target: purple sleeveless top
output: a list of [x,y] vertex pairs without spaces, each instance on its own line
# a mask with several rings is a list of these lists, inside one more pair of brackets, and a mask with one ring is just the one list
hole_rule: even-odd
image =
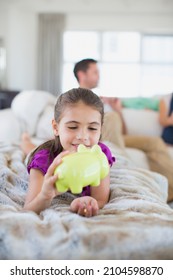
[[[49,154],[50,154],[49,150],[45,149],[38,151],[33,157],[31,161],[27,167],[28,173],[30,173],[30,170],[33,169],[37,169],[39,170],[45,175],[50,164],[52,163],[53,159],[49,161]],[[109,148],[104,144],[100,142],[98,144],[107,157],[108,161],[110,166],[112,166],[115,161],[115,157],[113,157]],[[81,196],[90,196],[90,186],[85,186],[82,191]]]

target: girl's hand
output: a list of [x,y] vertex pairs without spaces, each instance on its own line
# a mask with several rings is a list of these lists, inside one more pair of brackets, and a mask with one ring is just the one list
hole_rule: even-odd
[[83,196],[85,197],[80,197],[73,200],[70,206],[70,210],[82,216],[89,217],[96,215],[97,215],[98,209],[99,209],[98,205],[97,200],[92,197],[88,196]]
[[55,168],[59,165],[61,164],[62,160],[63,157],[69,153],[69,151],[66,151],[62,152],[54,159],[52,163],[49,167],[46,174],[45,174],[44,178],[41,192],[45,199],[52,199],[59,194],[62,194],[56,190],[55,183],[58,179],[58,174],[54,175]]

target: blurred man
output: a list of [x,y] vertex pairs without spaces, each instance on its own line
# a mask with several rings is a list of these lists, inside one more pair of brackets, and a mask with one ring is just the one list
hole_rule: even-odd
[[96,60],[88,58],[89,59],[84,59],[80,61],[75,64],[73,72],[74,72],[74,76],[75,76],[79,84],[79,87],[83,88],[92,89],[97,87],[99,82],[99,71],[98,67],[97,62]]

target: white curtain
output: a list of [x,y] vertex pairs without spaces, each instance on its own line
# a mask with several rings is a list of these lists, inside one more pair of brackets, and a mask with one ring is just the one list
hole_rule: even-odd
[[59,94],[61,90],[62,77],[62,73],[63,39],[63,33],[65,25],[65,14],[39,14],[39,26],[38,59],[38,89],[48,91],[55,95]]

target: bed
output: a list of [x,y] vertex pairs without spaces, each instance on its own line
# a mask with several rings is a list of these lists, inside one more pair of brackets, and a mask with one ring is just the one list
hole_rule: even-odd
[[106,142],[115,156],[117,160],[111,169],[111,193],[109,202],[99,211],[98,215],[90,218],[86,218],[70,212],[69,206],[74,197],[71,193],[66,193],[54,199],[50,208],[43,211],[38,215],[30,211],[24,211],[23,206],[28,186],[28,176],[25,164],[25,157],[18,145],[1,143],[0,148],[0,259],[6,260],[9,259],[16,260],[20,259],[27,260],[31,259],[36,260],[50,259],[55,260],[67,260],[105,259],[109,260],[114,259],[173,259],[173,209],[166,203],[167,197],[167,182],[166,178],[156,173],[136,167],[132,163],[123,153],[121,149],[111,143]]

